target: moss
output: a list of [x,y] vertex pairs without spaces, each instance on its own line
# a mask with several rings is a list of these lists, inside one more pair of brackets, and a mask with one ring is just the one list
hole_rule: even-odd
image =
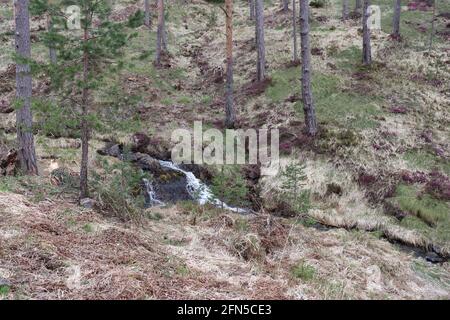
[[412,214],[403,219],[399,224],[409,229],[415,230],[433,240],[440,242],[445,242],[450,240],[450,207],[448,203],[434,198],[428,194],[421,194],[419,189],[415,186],[401,185],[397,187],[395,196],[390,199],[395,204],[403,211]]

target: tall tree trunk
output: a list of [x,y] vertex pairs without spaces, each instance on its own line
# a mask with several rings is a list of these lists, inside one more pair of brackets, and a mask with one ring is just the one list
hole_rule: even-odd
[[[88,106],[89,90],[87,85],[89,80],[88,78],[89,66],[89,55],[87,47],[85,46],[83,54],[83,78],[82,101],[81,105],[82,109],[81,126],[82,157],[81,161],[80,178],[80,199],[86,198],[89,196],[88,185],[88,162],[89,140]],[[86,45],[89,37],[89,33],[86,22],[84,29],[84,35],[83,40]]]
[[312,94],[311,81],[311,60],[309,32],[309,0],[300,0],[301,43],[302,63],[302,98],[307,132],[310,136],[314,136],[317,132],[317,125],[315,111]]
[[292,30],[293,36],[293,61],[298,61],[298,53],[297,34],[297,23],[296,10],[297,12],[296,0],[292,0],[292,12],[293,12],[292,16],[293,32]]
[[368,20],[370,15],[369,8],[370,4],[370,0],[364,0],[363,15],[363,64],[366,65],[370,65],[372,62],[371,47],[370,30],[368,24]]
[[250,20],[254,20],[255,18],[255,0],[248,0],[249,6],[250,16]]
[[162,30],[162,50],[163,52],[167,52],[168,51],[167,46],[167,34],[168,34],[165,22],[165,18],[164,11],[165,13],[164,6],[164,2],[163,4],[163,13]]
[[[18,153],[21,169],[27,174],[38,174],[38,172],[32,128],[32,118],[31,107],[32,85],[31,70],[29,65],[20,62],[16,64],[16,98],[21,102],[21,107],[17,109],[16,114]],[[15,46],[16,54],[23,58],[31,58],[30,32],[29,13],[29,0],[14,0],[15,27]]]
[[161,56],[163,40],[164,24],[164,7],[163,0],[158,0],[157,4],[158,6],[158,21],[157,30],[156,49],[155,65],[159,66],[161,65]]
[[144,14],[145,12],[144,19],[144,24],[149,27],[151,26],[151,22],[150,7],[150,0],[144,0]]
[[392,34],[393,38],[398,39],[400,39],[400,26],[401,6],[401,0],[395,0],[394,8],[393,25],[393,30]]
[[233,128],[235,125],[236,117],[234,108],[233,91],[233,24],[233,0],[225,0],[226,12],[226,65],[226,93],[225,114],[226,112],[225,126],[228,128]]
[[[49,57],[50,61],[52,64],[56,64],[57,60],[56,50],[52,42],[49,45]],[[53,30],[53,26],[52,21],[50,15],[47,15],[47,31],[50,32]]]
[[355,11],[359,11],[361,8],[362,7],[361,0],[356,0],[355,5]]
[[286,12],[289,10],[289,0],[283,0],[283,11]]
[[432,49],[433,41],[435,30],[436,11],[437,2],[438,1],[434,1],[433,4],[433,12],[431,24],[431,30],[429,46],[429,50],[431,50]]
[[343,6],[342,15],[342,19],[345,20],[343,21],[348,20],[349,10],[349,0],[343,0]]
[[264,13],[263,0],[255,0],[256,28],[256,37],[257,59],[257,81],[261,81],[265,79],[265,50],[264,27]]

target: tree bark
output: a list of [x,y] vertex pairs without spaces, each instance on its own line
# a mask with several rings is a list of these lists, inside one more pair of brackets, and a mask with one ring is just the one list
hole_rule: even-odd
[[362,7],[361,0],[356,0],[355,5],[355,11],[359,11],[361,8]]
[[292,0],[292,12],[293,12],[292,16],[293,32],[293,61],[298,61],[298,53],[297,34],[297,23],[296,10],[297,12],[296,0]]
[[[49,57],[50,61],[52,64],[56,64],[57,60],[57,57],[56,50],[51,42],[49,45]],[[52,21],[50,15],[47,15],[47,31],[50,32],[52,31],[53,27]]]
[[162,19],[162,50],[163,52],[167,52],[168,51],[167,46],[167,30],[165,22],[165,9],[164,0],[162,6],[163,6]]
[[370,15],[369,8],[370,4],[370,0],[364,0],[363,15],[363,64],[366,65],[370,65],[372,62],[371,47],[370,30],[368,24],[368,20]]
[[[38,172],[32,127],[31,99],[32,93],[32,83],[30,65],[19,61],[16,65],[16,96],[22,105],[16,111],[17,140],[18,146],[18,153],[20,165],[24,173],[28,174],[37,175]],[[29,20],[29,0],[14,0],[15,27],[15,46],[16,54],[22,58],[27,59],[31,57],[30,25]]]
[[392,36],[397,39],[401,38],[400,37],[400,26],[401,6],[401,0],[395,0],[394,8],[393,23],[393,29]]
[[310,51],[309,26],[309,0],[300,0],[301,45],[302,61],[302,98],[304,111],[305,121],[307,132],[310,136],[315,136],[317,132],[317,124],[311,86],[311,64],[310,59],[311,55]]
[[263,0],[255,0],[255,6],[256,22],[255,26],[256,28],[256,37],[257,59],[257,81],[263,81],[265,78],[265,50],[264,27],[264,13]]
[[343,0],[343,4],[342,19],[345,20],[343,21],[348,20],[349,12],[349,0]]
[[249,6],[250,16],[250,20],[254,20],[255,18],[255,0],[248,0]]
[[158,6],[158,23],[157,30],[156,49],[155,65],[160,66],[161,64],[161,54],[163,47],[162,48],[163,43],[163,39],[164,25],[164,5],[163,0],[158,0],[157,4]]
[[289,10],[289,0],[283,0],[283,11],[286,12]]
[[226,112],[225,126],[228,128],[233,128],[235,125],[236,117],[234,108],[233,91],[233,24],[233,18],[232,20],[233,12],[233,0],[225,0],[226,12],[226,65],[226,91],[225,114]]
[[432,49],[433,41],[435,30],[436,11],[437,2],[438,1],[434,1],[433,4],[433,12],[431,24],[431,30],[429,46],[429,50],[431,50]]
[[150,7],[150,0],[144,0],[144,15],[145,13],[144,20],[144,24],[149,27],[151,26],[151,22]]
[[[88,83],[89,79],[88,75],[89,69],[89,54],[88,49],[85,45],[83,53],[83,79],[82,100],[81,105],[82,109],[81,124],[81,133],[82,155],[80,173],[80,199],[86,198],[89,196],[88,185],[88,161],[89,139],[88,107],[88,102],[89,94]],[[89,32],[87,26],[87,22],[84,27],[84,35],[83,40],[86,44],[89,38]]]

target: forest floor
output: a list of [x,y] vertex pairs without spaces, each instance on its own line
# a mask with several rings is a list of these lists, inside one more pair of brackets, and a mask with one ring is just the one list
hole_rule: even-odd
[[[389,0],[378,0],[382,14],[382,30],[372,33],[375,66],[366,69],[360,65],[361,38],[359,19],[342,22],[339,18],[341,1],[336,1],[324,8],[312,8],[313,91],[320,128],[319,136],[314,142],[304,136],[300,96],[300,67],[292,64],[291,12],[283,13],[275,1],[266,1],[265,30],[269,81],[263,86],[254,85],[255,72],[254,27],[249,19],[246,2],[235,3],[235,94],[239,123],[242,128],[279,128],[281,135],[282,166],[298,160],[306,165],[306,187],[311,193],[311,207],[306,216],[286,217],[275,199],[279,191],[279,177],[263,177],[259,182],[260,194],[266,214],[243,216],[213,208],[181,203],[165,208],[147,209],[140,223],[124,222],[94,210],[76,206],[76,195],[51,184],[50,172],[59,166],[78,171],[80,155],[78,139],[68,136],[50,138],[46,131],[60,130],[52,121],[35,136],[41,177],[0,177],[0,296],[4,298],[87,298],[137,298],[362,299],[450,298],[450,262],[431,264],[410,248],[434,248],[448,258],[450,251],[450,113],[450,71],[449,20],[450,4],[442,3],[439,8],[433,50],[428,50],[431,11],[402,11],[403,42],[392,41],[389,36],[392,13]],[[94,153],[107,137],[129,143],[130,135],[139,131],[168,144],[175,128],[191,129],[195,120],[202,120],[205,128],[220,127],[223,117],[225,28],[223,13],[218,6],[195,0],[186,7],[178,0],[168,5],[169,55],[162,70],[153,67],[155,33],[143,27],[126,49],[125,61],[131,61],[120,74],[110,76],[95,97],[95,109],[112,117],[91,142],[91,169],[99,175],[108,175],[103,162],[117,162]],[[0,36],[0,108],[10,102],[14,93],[14,72],[12,68],[12,10],[10,2],[0,1],[0,25],[4,31]],[[11,111],[0,116],[0,148],[14,147],[15,114]],[[115,8],[113,19],[123,19],[142,6],[141,2],[120,0]],[[43,60],[47,59],[46,48],[39,41],[39,26],[45,22],[36,18],[31,25],[34,30],[33,55]],[[46,79],[37,79],[34,87],[36,95],[46,96]],[[340,192],[329,192],[334,184]]]

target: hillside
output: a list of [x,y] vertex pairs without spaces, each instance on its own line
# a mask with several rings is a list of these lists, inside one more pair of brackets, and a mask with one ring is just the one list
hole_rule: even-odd
[[[361,22],[357,15],[344,22],[340,18],[342,1],[328,1],[324,7],[311,7],[312,85],[319,129],[316,139],[305,135],[301,96],[301,65],[292,61],[292,11],[283,12],[278,1],[264,1],[267,81],[256,84],[255,26],[248,18],[247,0],[234,3],[234,80],[237,117],[239,128],[278,128],[280,133],[281,168],[297,162],[304,164],[305,182],[303,189],[308,191],[307,209],[297,212],[283,196],[281,172],[278,176],[259,176],[251,165],[233,169],[245,180],[250,191],[245,203],[253,212],[241,214],[183,199],[161,207],[143,208],[139,180],[144,174],[135,166],[101,151],[109,145],[133,146],[132,136],[139,131],[151,138],[146,152],[154,158],[168,161],[173,129],[193,129],[193,121],[202,121],[204,127],[223,130],[225,85],[225,18],[220,2],[169,0],[166,4],[168,51],[160,68],[154,67],[156,28],[138,27],[137,36],[124,47],[124,69],[109,75],[93,98],[92,109],[98,113],[102,124],[91,136],[89,164],[94,205],[79,206],[76,183],[81,154],[79,135],[56,118],[36,107],[35,120],[39,125],[35,137],[40,176],[30,177],[3,170],[0,179],[0,298],[9,299],[446,299],[450,297],[450,46],[450,2],[438,1],[433,48],[428,48],[432,14],[431,8],[412,10],[411,5],[402,12],[402,42],[391,40],[392,14],[391,0],[372,0],[382,9],[381,30],[372,32],[373,65],[361,66]],[[15,88],[13,49],[13,9],[10,1],[0,1],[0,111],[0,158],[15,146],[15,110],[11,109]],[[40,38],[47,22],[41,17],[32,18],[32,57],[40,62],[48,59],[48,50]],[[116,0],[111,19],[119,22],[143,7],[143,1]],[[185,192],[177,179],[157,169],[151,174],[168,193]],[[48,77],[41,75],[33,79],[34,97],[52,100]],[[221,172],[215,166],[189,168],[209,186]],[[127,195],[119,188],[126,181]],[[153,22],[157,9],[152,0]],[[402,1],[405,6],[415,1]]]

